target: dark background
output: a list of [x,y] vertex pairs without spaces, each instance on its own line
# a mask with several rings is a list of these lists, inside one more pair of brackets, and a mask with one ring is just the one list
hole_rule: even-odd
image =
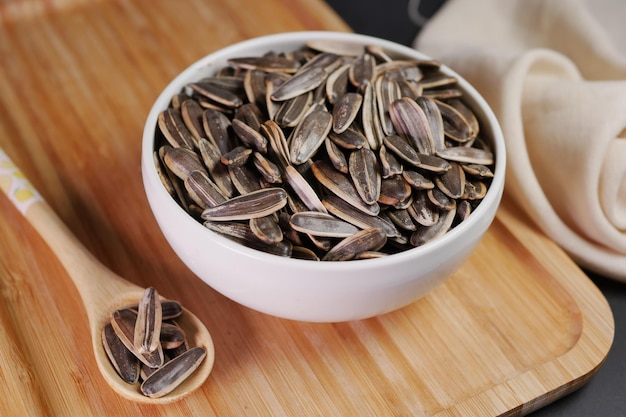
[[[588,274],[604,294],[612,309],[615,321],[615,337],[613,345],[604,363],[594,377],[579,390],[531,414],[532,417],[552,417],[556,416],[579,417],[601,416],[612,417],[626,416],[626,285],[592,274]],[[410,46],[419,33],[421,26],[410,18],[409,7],[419,6],[420,15],[427,18],[435,14],[445,0],[327,0],[328,4],[348,23],[355,32],[382,38]]]

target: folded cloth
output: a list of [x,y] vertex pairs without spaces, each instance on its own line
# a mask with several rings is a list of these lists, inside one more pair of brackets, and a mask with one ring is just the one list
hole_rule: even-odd
[[420,32],[413,47],[448,65],[471,83],[489,103],[500,122],[507,145],[507,176],[505,192],[521,206],[538,226],[584,268],[611,278],[626,282],[626,26],[622,23],[626,12],[626,1],[620,0],[448,0]]

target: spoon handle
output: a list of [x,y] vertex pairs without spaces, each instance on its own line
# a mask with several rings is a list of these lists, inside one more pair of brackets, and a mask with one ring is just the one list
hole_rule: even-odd
[[112,299],[122,290],[127,290],[131,288],[131,284],[111,272],[105,267],[88,251],[63,222],[21,171],[13,162],[5,152],[0,147],[0,187],[10,200],[48,245],[55,254],[72,279],[80,294],[91,317],[91,306],[95,306]]

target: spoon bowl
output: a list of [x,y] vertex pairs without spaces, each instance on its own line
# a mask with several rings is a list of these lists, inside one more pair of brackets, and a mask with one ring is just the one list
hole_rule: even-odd
[[102,341],[102,331],[110,321],[111,313],[117,309],[138,303],[144,293],[144,289],[122,278],[111,271],[95,258],[72,233],[1,148],[0,151],[0,187],[17,208],[47,243],[64,267],[74,283],[82,299],[88,318],[93,349],[97,365],[107,383],[119,394],[128,399],[147,404],[160,404],[176,401],[191,393],[205,382],[212,369],[214,361],[214,348],[211,336],[205,326],[194,314],[183,308],[183,313],[176,321],[185,332],[189,345],[203,347],[206,351],[206,356],[198,368],[190,376],[171,392],[164,396],[156,398],[144,396],[139,389],[139,383],[127,384],[117,373],[106,354]]

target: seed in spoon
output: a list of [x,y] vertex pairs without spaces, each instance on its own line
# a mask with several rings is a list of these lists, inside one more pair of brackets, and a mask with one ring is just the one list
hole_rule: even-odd
[[159,299],[157,290],[152,287],[145,289],[142,299],[139,304],[137,318],[134,329],[134,345],[137,350],[141,352],[155,352],[159,345],[159,335],[161,331],[162,315],[161,303]]
[[161,329],[159,339],[163,349],[169,350],[177,348],[183,344],[185,340],[185,333],[177,324],[165,322],[161,324]]
[[137,313],[129,309],[120,309],[113,312],[111,323],[116,334],[127,348],[142,362],[151,367],[156,367],[161,366],[164,362],[164,358],[162,348],[158,347],[154,352],[142,352],[135,348],[134,341],[134,330],[137,317]]
[[132,384],[138,380],[140,371],[140,362],[134,354],[128,350],[117,336],[111,324],[110,323],[105,326],[102,335],[104,348],[110,361],[121,378],[126,382]]
[[195,371],[206,356],[206,350],[201,347],[195,347],[188,350],[184,353],[168,362],[151,374],[141,385],[141,392],[148,397],[155,398],[161,397],[167,394],[173,390],[185,380],[189,375]]

